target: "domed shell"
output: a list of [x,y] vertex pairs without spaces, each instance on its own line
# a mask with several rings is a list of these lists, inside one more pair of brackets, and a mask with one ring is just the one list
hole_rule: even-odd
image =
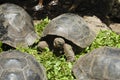
[[97,49],[96,49],[89,53],[88,53],[85,55],[79,58],[73,66],[73,70],[72,68],[73,73],[76,78],[76,80],[119,80],[120,78],[120,50],[119,48],[107,47],[102,47]]
[[83,18],[76,14],[68,13],[64,13],[66,14],[63,14],[57,17],[50,21],[50,22],[45,28],[43,32],[43,36],[41,37],[45,37],[49,35],[55,36],[53,35],[58,36],[59,36],[64,38],[70,41],[76,45],[82,48],[84,48],[91,44],[95,38],[95,34],[87,25],[87,24],[83,19]]
[[29,54],[25,53],[15,50],[11,50],[11,51],[2,52],[0,55],[0,80],[47,80],[46,75],[45,68],[41,65],[43,64],[39,64],[34,57]]
[[22,8],[14,4],[11,4],[8,3],[0,5],[0,40],[4,43],[16,48],[16,47],[20,46],[24,46],[25,47],[33,44],[38,37],[36,33],[35,32],[33,23],[31,18],[27,12]]

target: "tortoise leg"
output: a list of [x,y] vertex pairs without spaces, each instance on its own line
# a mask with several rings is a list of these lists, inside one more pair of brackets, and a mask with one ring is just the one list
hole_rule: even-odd
[[36,11],[42,10],[44,6],[43,5],[43,0],[39,0],[39,2],[33,9]]
[[67,61],[74,61],[75,59],[75,55],[71,45],[70,45],[66,43],[65,43],[63,47],[64,48],[64,52],[67,59]]
[[62,50],[63,49],[66,57],[67,59],[67,61],[74,61],[74,52],[71,46],[72,45],[70,45],[66,43],[65,43],[64,39],[60,38],[55,38],[54,41],[54,47],[58,49],[58,48]]
[[37,48],[40,50],[44,50],[47,46],[48,48],[48,45],[46,41],[40,41],[37,46]]

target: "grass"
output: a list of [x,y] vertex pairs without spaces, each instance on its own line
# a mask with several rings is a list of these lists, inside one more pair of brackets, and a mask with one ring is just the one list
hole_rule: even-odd
[[[27,48],[16,48],[19,50],[23,52],[26,52],[34,56],[37,60],[39,62],[44,65],[44,66],[46,69],[48,80],[75,80],[73,76],[71,71],[72,67],[72,64],[73,66],[74,62],[66,62],[65,55],[62,55],[58,57],[47,48],[42,52],[39,52],[36,47],[29,47]],[[120,35],[118,35],[114,32],[110,31],[100,31],[100,32],[92,44],[86,48],[81,52],[79,53],[81,54],[76,54],[76,57],[79,58],[80,56],[85,54],[97,48],[104,46],[109,46],[116,47],[120,48]],[[40,37],[44,28],[49,22],[50,21],[47,17],[46,19],[42,20],[40,23],[35,26],[35,30]],[[3,43],[0,43],[0,47],[2,44]],[[0,49],[1,52],[3,50],[1,49]]]

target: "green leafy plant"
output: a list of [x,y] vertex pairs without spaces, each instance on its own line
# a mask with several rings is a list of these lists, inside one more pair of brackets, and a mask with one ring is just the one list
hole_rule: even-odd
[[42,58],[40,58],[41,60],[40,59],[41,63],[43,63],[47,70],[48,80],[73,80],[73,77],[71,73],[72,63],[68,62],[70,63],[66,62],[66,61],[64,57],[64,55],[62,55],[58,57],[55,56],[52,52],[48,51],[44,51],[40,57]]
[[55,56],[55,54],[54,54],[47,48],[41,53],[38,52],[36,48],[31,48],[27,47],[29,48],[18,48],[16,49],[22,51],[20,52],[25,52],[30,54],[34,56],[37,60],[39,62],[44,65],[44,66],[46,69],[48,80],[74,80],[74,79],[71,73],[72,63],[70,62],[66,62],[66,58],[65,60],[64,55],[58,56],[60,57]]
[[38,35],[41,36],[42,32],[44,28],[50,21],[50,18],[49,20],[47,16],[45,19],[41,20],[39,24],[35,25],[35,30]]
[[88,52],[89,52],[94,49],[104,46],[107,46],[120,48],[120,35],[119,35],[114,32],[110,30],[103,30],[105,31],[100,31],[95,40],[89,47],[87,47],[85,51]]

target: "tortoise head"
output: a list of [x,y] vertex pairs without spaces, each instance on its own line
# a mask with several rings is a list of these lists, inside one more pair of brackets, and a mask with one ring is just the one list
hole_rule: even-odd
[[65,42],[63,38],[55,38],[53,44],[55,48],[63,48],[63,46]]

